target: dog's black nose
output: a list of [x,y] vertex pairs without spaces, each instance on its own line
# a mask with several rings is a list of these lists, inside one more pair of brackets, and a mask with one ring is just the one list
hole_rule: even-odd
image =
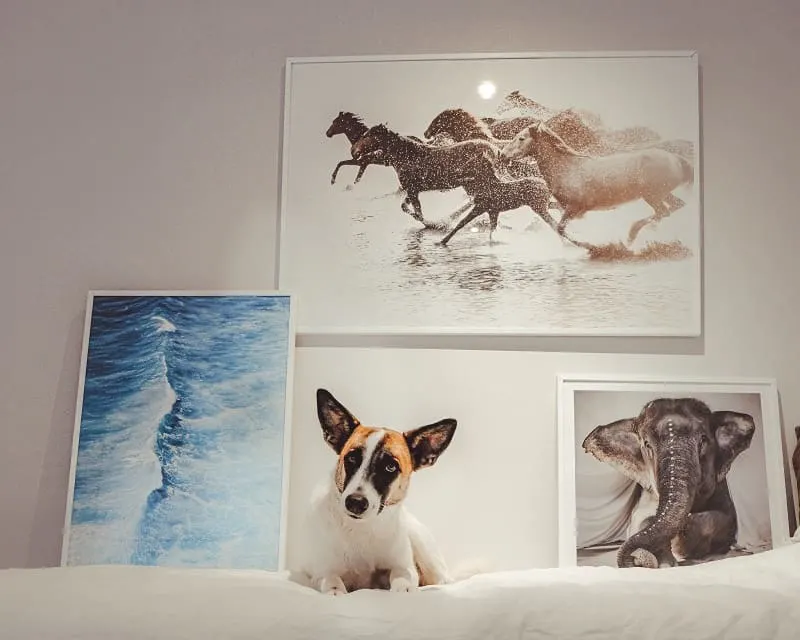
[[358,516],[362,515],[368,509],[368,501],[364,496],[356,495],[349,495],[345,500],[345,508],[352,514]]

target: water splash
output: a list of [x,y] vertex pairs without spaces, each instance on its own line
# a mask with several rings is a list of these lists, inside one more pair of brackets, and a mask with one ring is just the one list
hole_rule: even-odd
[[171,333],[176,331],[176,326],[171,322],[165,318],[161,316],[153,316],[152,320],[157,323],[157,328],[156,332],[159,333],[166,332]]
[[649,243],[643,248],[636,251],[619,242],[596,245],[581,243],[582,247],[588,252],[590,260],[606,262],[652,262],[670,260],[681,260],[692,256],[691,252],[681,241],[666,242],[654,241]]

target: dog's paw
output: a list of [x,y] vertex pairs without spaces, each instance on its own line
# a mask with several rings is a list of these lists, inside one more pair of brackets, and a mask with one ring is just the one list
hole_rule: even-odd
[[417,589],[417,586],[412,583],[408,578],[404,577],[395,577],[391,582],[390,587],[390,591],[395,592],[402,593],[406,593],[414,591]]
[[323,579],[320,586],[321,594],[335,596],[345,595],[348,593],[346,587],[341,579],[337,577],[338,578],[331,578]]
[[323,591],[323,595],[336,596],[346,595],[347,591],[345,586],[334,585]]

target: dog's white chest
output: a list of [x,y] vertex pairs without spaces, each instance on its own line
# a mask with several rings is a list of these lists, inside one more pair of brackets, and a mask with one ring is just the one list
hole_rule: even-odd
[[406,550],[410,553],[410,545],[407,528],[400,513],[377,518],[369,522],[348,521],[347,517],[339,515],[332,531],[342,555],[350,566],[361,566],[367,569],[380,568],[399,555],[405,555]]
[[333,574],[341,576],[349,588],[368,588],[375,578],[375,573],[403,565],[413,566],[414,561],[407,523],[402,510],[398,509],[367,521],[356,521],[345,515],[333,496],[324,496],[315,504],[313,520],[308,524],[315,539],[312,572],[318,575]]

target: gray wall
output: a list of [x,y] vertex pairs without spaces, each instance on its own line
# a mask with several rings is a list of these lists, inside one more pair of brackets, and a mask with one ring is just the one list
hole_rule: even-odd
[[[270,288],[273,284],[283,59],[288,56],[415,52],[595,49],[697,49],[702,67],[706,333],[700,340],[632,340],[623,345],[607,340],[482,341],[474,364],[497,368],[501,383],[509,346],[539,350],[528,355],[543,383],[530,402],[554,417],[552,376],[563,368],[645,372],[686,371],[724,376],[776,376],[781,387],[787,444],[794,444],[793,425],[800,422],[800,344],[797,337],[800,219],[795,198],[800,175],[796,152],[800,147],[797,28],[800,6],[792,0],[597,0],[497,1],[409,0],[394,3],[371,0],[216,1],[0,0],[0,292],[0,567],[53,565],[58,562],[67,485],[85,298],[87,289]],[[543,488],[537,527],[542,527],[536,564],[555,563],[555,440],[549,434],[541,446],[541,477],[554,484]],[[390,370],[394,362],[468,366],[472,354],[450,350],[439,354],[391,349],[378,356],[351,349],[348,358]],[[297,353],[297,374],[303,378],[326,357],[305,346]]]

